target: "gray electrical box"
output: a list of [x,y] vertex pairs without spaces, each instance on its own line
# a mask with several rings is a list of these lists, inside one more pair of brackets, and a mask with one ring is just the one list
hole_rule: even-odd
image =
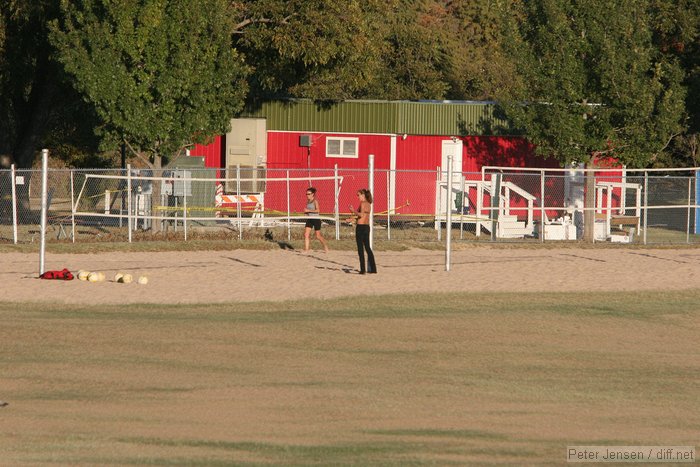
[[266,165],[267,153],[267,144],[266,119],[243,118],[231,120],[231,129],[226,135],[226,167],[237,165],[257,167]]
[[265,184],[264,180],[266,172],[267,152],[267,142],[266,119],[242,118],[231,120],[231,129],[226,135],[226,178],[230,180],[226,182],[225,191],[233,194],[238,188],[236,182],[231,180],[236,178],[236,166],[240,167],[241,182],[240,189],[242,193],[259,193],[265,191]]
[[300,135],[299,146],[304,147],[311,147],[312,144],[311,139],[311,135]]
[[[174,183],[173,192],[174,196],[192,196],[192,188],[190,179],[192,178],[192,172],[188,170],[176,170],[173,175],[174,175]],[[183,178],[189,180],[182,180]]]
[[188,170],[176,169],[174,170],[167,170],[163,172],[163,177],[168,177],[171,179],[162,181],[161,190],[161,194],[175,196],[192,196],[192,188],[190,180],[181,180],[184,179],[192,179],[192,172]]

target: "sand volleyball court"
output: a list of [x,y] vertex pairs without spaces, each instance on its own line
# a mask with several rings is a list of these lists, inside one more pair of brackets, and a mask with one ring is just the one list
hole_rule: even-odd
[[[356,273],[358,260],[354,251],[314,252],[308,255],[288,250],[252,250],[75,254],[46,254],[46,269],[59,269],[103,271],[108,279],[104,282],[90,283],[76,280],[67,282],[36,279],[39,263],[38,253],[3,253],[0,274],[3,284],[0,300],[18,302],[48,302],[82,304],[159,303],[210,303],[323,298],[359,295],[437,292],[492,292],[677,290],[697,288],[700,277],[700,249],[524,248],[501,248],[480,246],[452,252],[452,271],[444,272],[444,252],[432,250],[377,251],[379,274],[362,276]],[[150,281],[147,285],[115,283],[111,280],[117,272],[129,273],[136,277],[146,275]]]

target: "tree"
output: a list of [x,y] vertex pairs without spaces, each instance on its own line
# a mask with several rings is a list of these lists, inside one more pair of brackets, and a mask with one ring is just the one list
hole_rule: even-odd
[[476,2],[469,0],[447,0],[442,2],[449,17],[451,25],[443,28],[452,44],[450,53],[452,65],[445,73],[450,89],[447,98],[460,99],[491,100],[505,93],[517,80],[517,71],[513,60],[504,51],[503,23],[510,20],[512,13],[512,1],[492,0],[485,2]]
[[359,98],[380,99],[478,99],[491,96],[494,89],[510,81],[509,67],[503,65],[506,58],[494,44],[494,36],[499,30],[500,10],[489,4],[477,6],[466,0],[381,0],[340,2],[333,0],[258,0],[237,2],[237,23],[235,31],[235,47],[242,52],[252,69],[250,100],[286,97],[301,97],[322,100],[335,100]]
[[451,90],[447,77],[454,64],[452,50],[454,44],[445,30],[452,27],[451,19],[443,5],[432,1],[401,1],[388,11],[385,18],[380,39],[383,61],[376,80],[368,91],[371,97],[393,99],[444,99]]
[[593,3],[573,0],[543,0],[536,2],[524,2],[519,16],[515,18],[509,31],[510,50],[522,76],[521,86],[509,95],[501,96],[506,113],[534,144],[541,155],[556,157],[561,163],[588,162],[596,156],[612,155],[623,164],[635,167],[644,167],[667,146],[672,137],[683,132],[685,90],[682,85],[684,74],[678,61],[662,54],[653,42],[653,16],[648,8],[649,2],[638,0],[623,2],[608,0]]
[[[48,42],[48,21],[55,18],[58,12],[58,0],[38,0],[34,1],[0,0],[0,168],[6,168],[13,164],[20,169],[31,168],[41,148],[46,147],[53,141],[60,141],[63,146],[80,152],[93,150],[97,147],[90,135],[94,122],[93,113],[67,81],[60,67],[51,57],[51,48]],[[31,171],[24,174],[27,183],[17,186],[19,219],[33,223],[29,195]],[[0,184],[0,197],[7,198],[11,187],[7,184]]]
[[[51,23],[51,40],[60,62],[71,76],[75,87],[94,108],[100,122],[98,129],[104,146],[114,147],[122,141],[160,177],[163,156],[170,156],[194,142],[200,142],[211,135],[226,133],[232,115],[241,108],[246,91],[245,77],[246,69],[239,56],[231,47],[231,19],[226,0],[201,0],[195,9],[189,0],[81,0],[61,3],[61,19]],[[153,200],[160,200],[160,183],[153,183]],[[154,223],[154,230],[159,230],[159,223]]]
[[[47,39],[47,22],[56,17],[58,10],[58,0],[17,1],[9,0],[0,0],[0,154],[6,154],[8,163],[14,163],[20,168],[30,168],[47,134],[67,120],[67,116],[80,106],[80,98],[65,82],[61,69],[51,58],[51,49]],[[88,112],[81,112],[80,124],[90,124]],[[73,133],[65,133],[66,138],[73,138]]]
[[669,61],[678,60],[684,72],[684,86],[687,90],[687,94],[685,107],[688,115],[686,132],[675,137],[667,149],[661,154],[654,158],[653,164],[658,167],[678,166],[683,167],[700,165],[700,3],[692,0],[652,0],[650,6],[653,17],[654,44]]
[[244,79],[247,70],[240,57],[231,47],[231,18],[228,3],[223,0],[201,0],[195,9],[188,0],[137,0],[131,1],[81,0],[61,3],[61,20],[51,23],[51,42],[55,47],[58,59],[72,79],[75,87],[94,108],[100,120],[99,130],[104,144],[113,147],[122,140],[153,169],[160,169],[163,155],[171,155],[186,146],[227,130],[231,116],[241,108],[247,88]]
[[[661,53],[654,44],[653,17],[648,1],[634,0],[623,2],[604,0],[593,2],[570,0],[543,0],[521,4],[522,8],[509,29],[510,49],[523,78],[517,90],[502,100],[506,113],[536,147],[540,155],[556,157],[560,163],[581,162],[589,164],[602,156],[614,156],[619,162],[632,167],[645,167],[683,130],[685,92],[682,83],[684,75],[678,61]],[[584,239],[593,241],[595,186],[594,178],[590,173],[586,182],[584,222]]]
[[377,80],[382,66],[383,27],[389,7],[394,1],[373,0],[340,2],[335,0],[247,0],[235,2],[234,47],[243,54],[252,71],[250,78],[250,100],[284,97],[303,97],[321,100],[336,100],[363,97]]

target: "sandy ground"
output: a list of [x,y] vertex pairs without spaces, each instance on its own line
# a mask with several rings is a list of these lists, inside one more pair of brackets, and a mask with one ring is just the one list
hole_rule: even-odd
[[[444,271],[444,252],[420,250],[397,252],[376,252],[379,274],[357,275],[357,255],[350,251],[313,252],[309,254],[286,250],[265,251],[249,250],[147,253],[106,253],[91,255],[68,255],[46,254],[46,269],[59,269],[104,271],[108,281],[98,283],[79,281],[51,281],[37,279],[39,264],[38,254],[7,253],[0,255],[1,300],[16,302],[44,301],[83,304],[154,303],[209,303],[339,297],[357,295],[468,291],[480,292],[531,291],[587,291],[675,290],[697,288],[700,280],[700,249],[659,250],[649,249],[507,249],[477,247],[453,252],[451,272]],[[117,271],[148,276],[148,285],[115,283],[111,279]]]

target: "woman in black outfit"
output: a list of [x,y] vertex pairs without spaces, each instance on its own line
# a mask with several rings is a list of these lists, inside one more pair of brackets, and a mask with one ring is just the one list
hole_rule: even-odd
[[[356,221],[356,240],[360,264],[360,274],[370,273],[376,273],[377,271],[374,256],[370,246],[370,224],[369,226],[372,198],[372,193],[367,189],[359,189],[357,194],[360,205],[353,219]],[[365,259],[364,250],[367,250],[368,268],[365,268]]]

